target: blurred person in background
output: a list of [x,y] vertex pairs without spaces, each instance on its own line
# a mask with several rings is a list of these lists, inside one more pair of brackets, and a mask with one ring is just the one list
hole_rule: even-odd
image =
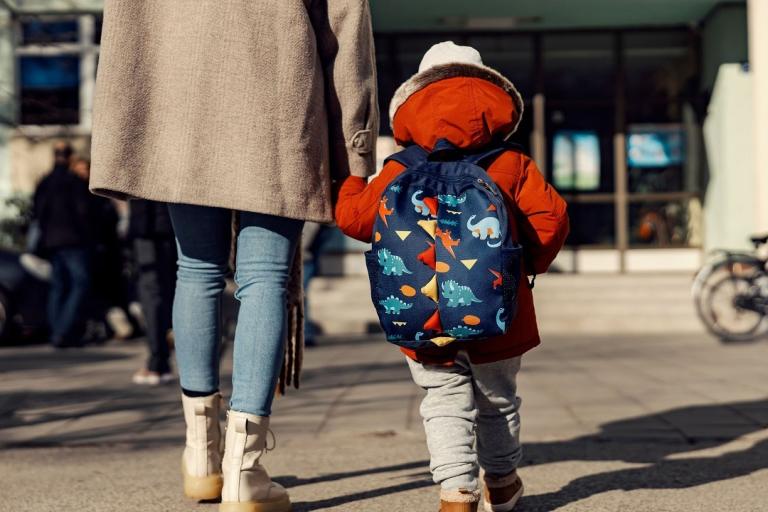
[[146,366],[133,374],[133,383],[141,385],[157,385],[171,382],[173,378],[170,363],[170,350],[168,338],[172,323],[172,308],[176,278],[177,254],[173,229],[166,204],[147,200],[131,200],[129,204],[129,216],[128,237],[133,243],[133,254],[137,277],[136,286],[146,328],[146,339],[148,344],[149,356]]
[[304,298],[304,333],[305,345],[309,347],[315,346],[317,341],[315,337],[319,334],[319,329],[316,323],[311,320],[308,297],[309,286],[312,279],[318,275],[320,268],[320,258],[325,246],[331,238],[334,231],[332,227],[323,224],[312,222],[306,222],[304,228],[302,235],[303,253],[303,287],[305,291]]
[[[332,222],[331,183],[350,175],[367,176],[373,173],[378,116],[372,30],[368,2],[359,0],[256,2],[237,0],[222,2],[191,2],[184,0],[106,0],[104,10],[103,33],[94,106],[91,190],[100,194],[168,202],[180,257],[173,313],[176,355],[187,431],[182,468],[186,496],[201,500],[221,499],[220,510],[287,512],[292,508],[286,489],[271,480],[261,461],[267,443],[272,403],[277,383],[297,385],[301,359],[302,303],[299,241],[304,221]],[[233,237],[236,249],[236,298],[241,302],[234,342],[232,388],[225,440],[221,443],[219,378],[220,310]],[[231,232],[234,211],[237,229]]]
[[57,142],[54,147],[54,168],[38,185],[33,198],[33,217],[39,229],[38,251],[52,262],[51,284],[47,308],[50,331],[50,341],[53,346],[59,348],[81,345],[83,315],[91,284],[92,254],[94,229],[92,224],[93,204],[86,182],[77,176],[71,169],[73,150],[67,142]]
[[[98,196],[90,195],[91,226],[93,235],[91,293],[86,310],[88,319],[84,336],[84,342],[103,342],[113,336],[118,339],[128,339],[134,332],[134,327],[127,313],[129,305],[129,299],[123,243],[118,231],[119,217],[117,201]],[[90,177],[90,161],[84,158],[74,157],[71,167],[72,172],[87,184]]]

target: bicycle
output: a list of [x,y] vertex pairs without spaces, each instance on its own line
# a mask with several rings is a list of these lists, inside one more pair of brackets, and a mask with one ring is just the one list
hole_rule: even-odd
[[768,334],[768,234],[750,237],[754,248],[753,252],[717,250],[710,253],[709,261],[699,270],[694,279],[692,293],[697,313],[708,331],[725,342],[753,340]]

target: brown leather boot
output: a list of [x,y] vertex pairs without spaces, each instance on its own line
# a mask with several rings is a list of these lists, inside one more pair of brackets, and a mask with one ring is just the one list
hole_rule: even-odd
[[524,488],[523,484],[516,471],[499,478],[485,476],[484,508],[486,512],[508,512],[512,511],[523,493]]
[[479,500],[479,492],[460,489],[458,490],[441,490],[441,506],[439,512],[477,512]]
[[439,512],[477,512],[478,508],[478,502],[469,503],[465,502],[448,502],[441,500],[441,507]]

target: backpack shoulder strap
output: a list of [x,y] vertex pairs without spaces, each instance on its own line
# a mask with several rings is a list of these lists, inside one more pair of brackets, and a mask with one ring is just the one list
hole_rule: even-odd
[[385,163],[391,160],[402,164],[406,169],[410,168],[427,160],[428,153],[416,144],[414,144],[386,158]]
[[506,142],[502,142],[499,144],[495,145],[491,148],[465,157],[464,161],[487,169],[501,154],[507,151],[512,151],[524,153],[522,146],[512,143]]

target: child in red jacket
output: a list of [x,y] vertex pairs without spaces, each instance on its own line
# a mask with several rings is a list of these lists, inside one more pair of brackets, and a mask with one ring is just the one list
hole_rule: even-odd
[[[441,512],[467,512],[476,510],[481,495],[477,478],[478,465],[484,469],[484,506],[487,511],[511,511],[522,493],[522,483],[516,471],[521,455],[519,439],[519,399],[516,393],[516,375],[520,367],[521,355],[540,343],[530,286],[519,286],[517,312],[505,335],[469,345],[454,344],[416,351],[404,349],[415,382],[428,392],[421,407],[431,458],[430,466],[435,482],[441,484]],[[484,66],[477,50],[445,42],[434,46],[425,54],[418,72],[396,91],[390,107],[390,118],[396,142],[404,146],[416,144],[429,151],[443,138],[464,151],[479,150],[500,138],[508,138],[516,129],[523,113],[523,102],[512,83],[494,70]],[[528,274],[545,273],[569,234],[565,202],[544,179],[533,161],[522,153],[510,150],[498,157],[486,170],[501,190],[509,215],[513,239],[520,240],[527,253],[526,270]],[[335,212],[337,224],[346,235],[371,243],[373,227],[381,205],[381,196],[390,183],[406,169],[397,162],[389,160],[379,175],[368,184],[362,178],[348,177],[340,187]]]

